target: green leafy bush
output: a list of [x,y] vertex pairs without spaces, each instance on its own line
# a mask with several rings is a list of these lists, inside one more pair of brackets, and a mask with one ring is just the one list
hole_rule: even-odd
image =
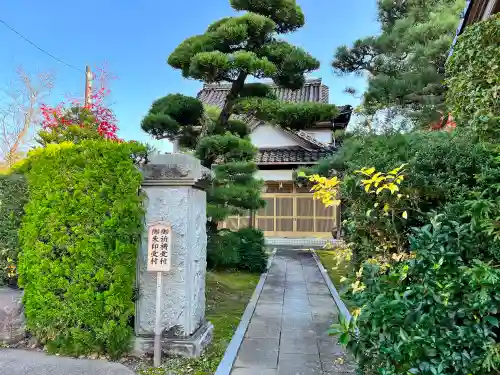
[[[356,137],[346,143],[340,155],[320,166],[325,175],[336,169],[348,174],[355,168],[373,166],[384,170],[388,163],[407,162],[403,193],[411,205],[407,225],[395,225],[383,220],[373,220],[367,212],[373,201],[360,191],[360,182],[346,176],[341,192],[346,207],[347,237],[353,244],[361,270],[355,275],[358,279],[350,299],[357,307],[350,322],[344,319],[330,331],[340,335],[340,341],[350,347],[358,359],[359,373],[364,375],[431,374],[487,375],[499,373],[500,367],[500,270],[500,198],[500,163],[498,143],[500,116],[498,99],[500,70],[498,62],[500,30],[500,16],[467,27],[447,65],[448,87],[447,103],[457,122],[458,131],[452,133],[404,134],[386,137]],[[405,252],[405,257],[393,257],[387,265],[365,260],[386,243],[389,228],[407,240],[400,250]]]
[[251,228],[244,228],[234,232],[227,230],[221,230],[210,236],[207,248],[207,259],[208,267],[212,269],[236,269],[254,273],[261,273],[265,271],[267,267],[267,255],[265,251],[265,242],[263,232],[259,230]]
[[27,201],[28,196],[27,185],[23,176],[19,174],[10,174],[4,175],[0,174],[0,285],[9,284],[16,284],[16,266],[19,249],[18,234],[24,212],[24,207]]
[[207,265],[210,269],[214,269],[218,270],[223,269],[237,269],[240,259],[238,250],[240,241],[238,237],[232,232],[228,230],[220,230],[219,232],[213,233],[209,236],[207,247]]
[[135,166],[132,156],[143,151],[143,147],[135,143],[119,143],[102,140],[85,140],[75,145],[70,143],[50,144],[45,148],[36,149],[30,153],[26,169],[29,188],[29,202],[26,206],[20,236],[22,252],[19,258],[19,283],[25,289],[24,300],[27,329],[48,346],[50,351],[74,355],[96,352],[107,353],[115,358],[128,350],[132,331],[129,322],[134,313],[133,294],[137,246],[143,227],[142,197],[139,193],[142,176]]
[[[342,178],[341,192],[343,225],[346,240],[353,251],[356,269],[367,259],[379,253],[408,251],[408,236],[412,227],[419,227],[428,223],[428,213],[454,201],[468,199],[472,190],[487,183],[478,181],[477,176],[495,167],[491,151],[484,143],[478,142],[478,138],[473,132],[465,130],[452,132],[418,132],[403,134],[360,136],[352,137],[345,142],[339,153],[327,160],[321,162],[317,169],[320,174],[329,176],[336,171]],[[377,200],[375,194],[366,194],[360,185],[361,178],[353,173],[364,167],[373,167],[378,171],[388,171],[404,163],[408,164],[404,168],[405,179],[400,191],[408,209],[408,218],[394,223],[388,217],[371,215]],[[394,229],[400,233],[401,240],[399,248],[387,249],[387,244],[394,239]]]
[[465,125],[473,125],[479,118],[483,121],[488,118],[500,117],[500,64],[499,60],[500,52],[500,15],[497,14],[489,19],[467,27],[464,32],[459,38],[452,55],[449,59],[446,66],[448,92],[446,96],[446,103],[454,117]]
[[[500,273],[497,262],[492,263],[484,245],[485,234],[467,222],[449,212],[434,217],[431,223],[417,230],[411,240],[411,248],[416,254],[414,259],[394,264],[387,272],[380,274],[377,266],[365,266],[363,278],[367,289],[354,295],[356,304],[362,307],[359,317],[351,322],[349,345],[358,359],[361,374],[420,374],[425,375],[446,374],[479,375],[496,373],[500,367],[500,347],[498,343],[500,304]],[[342,340],[347,341],[345,334]]]
[[240,240],[238,250],[240,261],[239,259],[238,268],[249,272],[261,273],[265,271],[267,267],[267,261],[268,257],[265,251],[265,241],[263,232],[260,230],[252,228],[244,228],[235,233]]

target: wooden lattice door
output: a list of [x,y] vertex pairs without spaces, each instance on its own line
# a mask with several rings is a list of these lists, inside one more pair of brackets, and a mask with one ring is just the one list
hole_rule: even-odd
[[[333,207],[325,208],[321,202],[313,199],[313,195],[307,187],[302,188],[294,186],[291,184],[273,184],[268,186],[267,192],[262,195],[262,199],[266,202],[266,206],[256,212],[253,223],[255,227],[263,230],[266,236],[273,237],[319,237],[328,238],[332,236],[332,231],[336,229],[338,217],[338,207]],[[250,220],[249,216],[245,216],[239,217],[236,216],[228,218],[220,227],[236,230],[248,226]]]

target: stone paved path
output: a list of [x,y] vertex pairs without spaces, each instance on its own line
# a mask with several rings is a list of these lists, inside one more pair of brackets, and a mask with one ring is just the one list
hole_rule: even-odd
[[311,253],[284,249],[278,251],[272,265],[236,360],[231,375],[327,375],[353,373],[355,368],[346,357],[344,351],[337,343],[337,339],[327,335],[326,331],[332,322],[338,319],[338,310]]

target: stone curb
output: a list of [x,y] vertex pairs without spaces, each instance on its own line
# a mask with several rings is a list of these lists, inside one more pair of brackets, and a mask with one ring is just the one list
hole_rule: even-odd
[[351,315],[349,311],[342,300],[337,290],[331,280],[325,268],[322,264],[315,250],[311,249],[312,254],[322,275],[333,298],[338,308],[340,313],[349,321],[351,320]]
[[231,373],[233,365],[236,359],[238,352],[247,330],[256,307],[259,298],[268,275],[270,267],[276,253],[277,249],[274,249],[268,260],[268,268],[266,272],[262,274],[250,300],[244,312],[240,322],[229,344],[221,361],[218,366],[214,375],[228,375]]

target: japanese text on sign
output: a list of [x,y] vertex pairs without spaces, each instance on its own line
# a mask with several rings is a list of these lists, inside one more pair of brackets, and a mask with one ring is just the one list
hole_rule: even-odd
[[166,272],[170,270],[171,264],[171,240],[172,234],[170,225],[164,224],[156,224],[150,226],[148,232],[148,261],[147,270],[157,272]]

